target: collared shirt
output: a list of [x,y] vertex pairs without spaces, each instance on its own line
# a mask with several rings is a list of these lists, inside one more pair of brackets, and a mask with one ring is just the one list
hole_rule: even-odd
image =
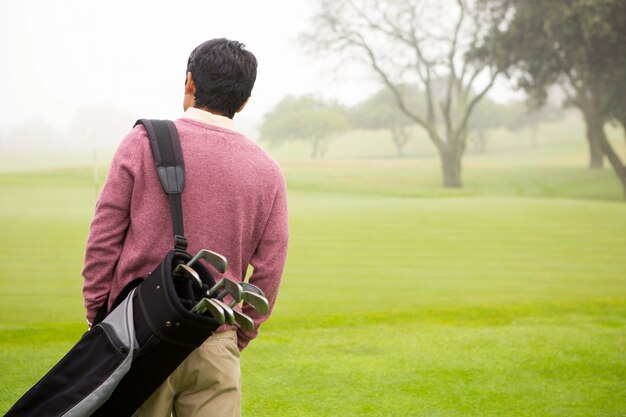
[[235,124],[233,120],[225,116],[214,114],[210,112],[197,108],[193,107],[189,107],[183,114],[182,118],[186,118],[198,121],[206,124],[213,125],[239,133],[235,126]]

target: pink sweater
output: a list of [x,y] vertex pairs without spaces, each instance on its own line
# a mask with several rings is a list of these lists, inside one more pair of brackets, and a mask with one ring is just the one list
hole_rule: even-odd
[[[179,133],[186,173],[185,187],[182,196],[185,235],[189,243],[188,252],[192,254],[203,248],[219,252],[227,258],[229,266],[225,276],[236,281],[242,281],[250,264],[254,269],[249,281],[263,290],[273,308],[277,295],[286,259],[288,232],[286,187],[280,168],[261,148],[243,136],[230,130],[185,118],[175,121]],[[110,304],[127,283],[136,277],[147,276],[160,262],[167,251],[173,248],[173,234],[167,198],[158,179],[145,129],[137,125],[120,145],[112,162],[107,180],[98,200],[86,247],[83,291],[88,319],[90,323],[108,293]],[[261,317],[249,305],[244,305],[243,311],[254,319],[256,325],[254,333],[238,330],[239,348],[243,349],[258,333],[258,326],[268,317]],[[223,331],[229,327],[224,326],[217,331]]]

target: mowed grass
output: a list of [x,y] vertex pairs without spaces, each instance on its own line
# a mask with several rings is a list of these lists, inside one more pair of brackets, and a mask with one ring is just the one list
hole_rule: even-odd
[[245,396],[248,415],[325,416],[485,416],[622,415],[626,410],[626,296],[623,238],[617,231],[625,227],[625,207],[611,203],[501,199],[415,199],[360,196],[296,196],[291,210],[307,211],[308,217],[292,219],[293,245],[281,300],[274,317],[246,359]]
[[[331,160],[325,162],[283,161],[290,192],[291,246],[282,289],[273,317],[263,326],[260,337],[242,354],[244,416],[625,416],[626,410],[626,211],[617,182],[609,170],[593,172],[571,164],[506,166],[470,158],[463,190],[443,191],[438,186],[438,172],[420,158],[399,159]],[[0,413],[4,411],[70,349],[85,329],[80,291],[82,256],[95,197],[91,169],[0,175],[0,310]]]

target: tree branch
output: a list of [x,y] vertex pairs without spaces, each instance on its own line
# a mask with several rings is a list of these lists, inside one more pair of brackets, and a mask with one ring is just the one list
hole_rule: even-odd
[[[468,123],[469,119],[474,108],[477,104],[486,94],[491,88],[495,82],[499,71],[492,68],[491,78],[488,84],[484,87],[482,91],[472,99],[467,108],[464,115],[462,120],[457,130],[457,134],[466,130]],[[471,86],[467,87],[471,89]]]
[[457,75],[455,69],[456,69],[454,59],[456,55],[459,33],[464,20],[465,10],[465,5],[463,0],[457,0],[457,3],[460,9],[460,16],[455,26],[454,33],[449,52],[448,57],[449,76],[447,82],[447,86],[445,99],[441,107],[446,127],[447,136],[449,136],[452,130],[451,106],[452,100],[452,88],[457,82]]
[[366,53],[374,70],[378,73],[384,83],[394,96],[401,111],[423,128],[428,132],[431,139],[440,150],[445,146],[443,142],[436,131],[434,126],[408,109],[402,95],[395,84],[391,81],[385,71],[381,68],[373,51],[361,36],[361,41],[355,44],[363,49]]

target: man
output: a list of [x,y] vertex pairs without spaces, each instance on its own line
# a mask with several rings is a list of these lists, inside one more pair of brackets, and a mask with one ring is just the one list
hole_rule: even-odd
[[[189,56],[183,101],[184,117],[174,122],[179,133],[186,173],[185,187],[182,197],[185,236],[192,254],[203,248],[221,253],[228,259],[229,267],[225,277],[242,282],[250,264],[254,269],[249,281],[263,290],[272,308],[276,299],[286,258],[288,235],[286,189],[284,179],[279,167],[261,148],[236,131],[232,118],[245,107],[256,79],[257,60],[241,43],[225,39],[214,39],[197,46]],[[168,202],[155,169],[147,135],[143,126],[137,126],[122,141],[112,162],[107,180],[99,197],[86,248],[83,291],[88,323],[92,322],[97,310],[109,294],[109,306],[126,284],[134,278],[148,275],[173,245],[173,234]],[[255,332],[223,326],[183,362],[141,408],[140,415],[152,417],[185,416],[240,416],[240,377],[239,354],[258,333],[258,328],[264,319],[246,304],[242,310],[255,320]]]

